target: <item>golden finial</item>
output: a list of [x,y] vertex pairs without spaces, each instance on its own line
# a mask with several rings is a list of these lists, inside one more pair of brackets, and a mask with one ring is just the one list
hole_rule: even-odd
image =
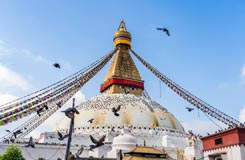
[[118,31],[127,31],[126,28],[124,20],[122,20],[119,26]]
[[114,40],[114,46],[116,47],[120,44],[129,46],[130,48],[131,44],[131,34],[126,30],[126,26],[124,20],[122,20],[119,26],[117,31],[114,33],[114,37],[113,42]]

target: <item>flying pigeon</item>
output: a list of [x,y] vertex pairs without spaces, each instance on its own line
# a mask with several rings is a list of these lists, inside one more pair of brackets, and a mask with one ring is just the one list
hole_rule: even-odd
[[186,108],[190,113],[193,109],[194,111],[194,108],[186,107]]
[[61,141],[68,137],[69,135],[70,134],[62,135],[63,134],[58,131],[57,133],[58,135],[58,139]]
[[113,132],[115,132],[115,127],[113,126],[111,130]]
[[7,132],[12,133],[10,130],[6,130]]
[[13,132],[14,137],[16,138],[18,134],[21,134],[23,132],[20,130],[16,130],[18,131]]
[[40,108],[36,111],[39,117],[40,116],[42,115],[39,113],[43,112],[43,108]]
[[77,156],[75,157],[80,158],[79,156],[81,155],[84,149],[82,146],[81,148],[76,151],[78,152],[74,154]]
[[61,108],[61,102],[59,102],[56,104],[58,108]]
[[44,111],[43,109],[46,108],[44,109],[48,110],[48,105],[46,104],[42,105],[45,106],[43,108],[39,108],[37,111],[37,113],[40,117],[42,115],[40,113]]
[[11,138],[10,137],[10,140],[13,144],[15,141],[15,139]]
[[61,112],[64,112],[67,117],[70,118],[74,118],[74,113],[79,114],[79,111],[75,108],[68,108],[65,110]]
[[10,142],[14,143],[15,139],[14,138],[12,138],[14,136],[16,138],[18,134],[21,134],[23,132],[21,130],[17,130],[17,131],[12,133],[10,130],[6,130],[6,132],[8,132],[12,134],[11,138],[10,138]]
[[93,123],[94,119],[93,117],[92,119],[88,120],[89,123]]
[[32,146],[30,147],[35,148],[34,141],[33,143],[33,138],[31,136],[27,145],[24,147],[29,147]]
[[59,63],[55,63],[52,65],[56,68],[59,68],[60,70],[61,67]]
[[120,104],[117,108],[113,107],[112,109],[112,113],[113,112],[115,116],[119,116],[119,114],[117,112],[120,110],[121,106]]
[[169,30],[165,28],[155,28],[158,30],[163,30],[161,31],[166,32],[167,36],[170,36]]
[[90,145],[90,150],[94,150],[92,149],[97,148],[105,144],[103,142],[105,141],[106,135],[104,135],[98,140],[96,140],[91,134],[90,137],[91,141],[96,145]]
[[45,104],[43,105],[46,110],[48,110],[48,106],[49,105]]

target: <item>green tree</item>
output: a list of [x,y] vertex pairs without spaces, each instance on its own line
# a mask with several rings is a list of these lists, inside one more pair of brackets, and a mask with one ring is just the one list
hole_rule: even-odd
[[16,146],[13,146],[13,145],[9,147],[0,158],[0,160],[25,160],[25,159],[22,154],[20,149]]

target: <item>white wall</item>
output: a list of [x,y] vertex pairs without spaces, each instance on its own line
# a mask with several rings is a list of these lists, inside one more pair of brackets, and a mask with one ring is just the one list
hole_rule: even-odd
[[[17,144],[18,146],[21,150],[23,156],[28,160],[37,160],[38,158],[42,158],[56,160],[57,158],[61,158],[64,159],[66,151],[66,146],[44,145],[35,145],[35,148],[27,147],[24,146],[27,144]],[[3,154],[11,144],[0,143],[0,154]],[[79,148],[80,147],[72,147],[70,148],[72,153],[76,153]],[[88,149],[86,149],[82,154],[81,156],[87,156],[88,152],[87,153]]]
[[245,146],[243,145],[234,145],[236,146],[226,147],[225,147],[209,151],[205,151],[204,154],[204,158],[205,156],[204,160],[211,160],[207,157],[210,155],[225,153],[227,154],[227,160],[245,160]]

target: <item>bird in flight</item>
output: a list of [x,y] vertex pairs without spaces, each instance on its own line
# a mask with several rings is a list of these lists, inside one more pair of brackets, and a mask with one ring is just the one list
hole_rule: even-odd
[[52,139],[55,138],[55,136],[51,136],[53,135],[50,136],[48,137]]
[[81,148],[76,151],[78,152],[74,154],[77,156],[75,157],[80,158],[79,156],[81,155],[84,149],[82,146]]
[[115,132],[115,127],[113,126],[111,130],[113,132]]
[[43,112],[43,109],[45,108],[40,108],[36,111],[39,117],[40,116],[42,115],[39,113]]
[[88,149],[92,151],[94,148],[97,148],[105,144],[103,142],[105,141],[106,135],[104,135],[98,140],[96,140],[91,134],[90,137],[91,141],[95,144],[94,145],[90,145],[90,149]]
[[42,108],[37,109],[36,111],[39,116],[41,116],[41,114],[39,114],[45,110],[42,109],[46,108],[44,109],[48,110],[48,105],[46,104],[44,104]]
[[59,63],[55,63],[52,65],[56,68],[59,68],[60,70],[61,67]]
[[[17,135],[23,133],[20,129],[14,132],[9,131],[11,130],[6,130],[6,132],[8,132],[13,135],[11,137],[10,139],[10,140],[13,144],[14,142],[17,137]],[[12,138],[14,135],[15,139],[13,138]]]
[[33,138],[31,136],[27,145],[24,147],[29,147],[32,146],[30,147],[35,148],[34,141],[33,143]]
[[121,106],[120,104],[117,108],[113,107],[112,109],[112,113],[113,112],[115,116],[119,116],[118,111],[120,110]]
[[45,104],[43,105],[46,110],[48,110],[48,106],[49,105]]
[[6,130],[6,132],[12,133],[10,130]]
[[88,120],[89,123],[93,123],[94,119],[93,117],[92,119]]
[[58,109],[62,107],[62,102],[60,101],[57,103],[56,104],[58,108]]
[[58,139],[61,141],[68,137],[69,135],[70,134],[62,135],[63,134],[58,131],[57,133],[58,135]]
[[186,107],[186,108],[190,113],[193,109],[194,111],[194,108]]
[[[13,136],[16,138],[18,134],[24,133],[20,130],[21,129],[18,130],[14,132],[13,131]],[[7,132],[12,133],[10,130],[6,130]]]
[[168,29],[166,28],[156,28],[157,30],[161,30],[167,34],[167,36],[170,36],[170,33]]
[[79,114],[79,111],[75,108],[68,108],[65,110],[60,112],[64,112],[67,117],[70,118],[74,118],[74,113]]

